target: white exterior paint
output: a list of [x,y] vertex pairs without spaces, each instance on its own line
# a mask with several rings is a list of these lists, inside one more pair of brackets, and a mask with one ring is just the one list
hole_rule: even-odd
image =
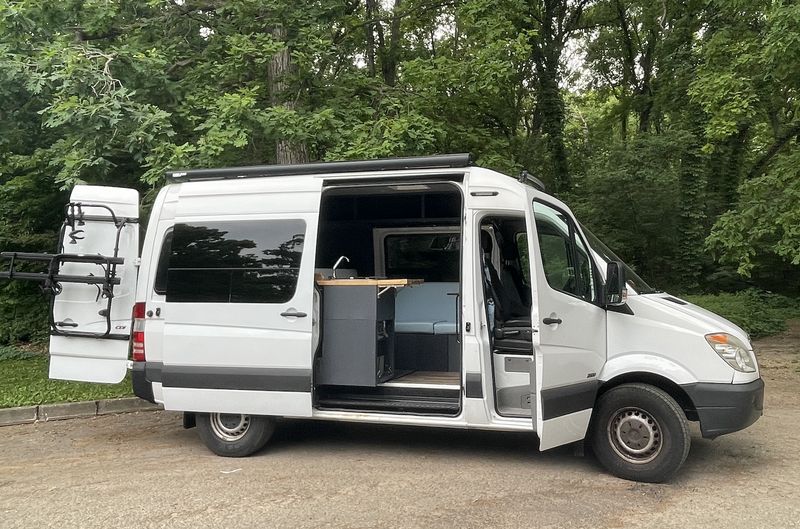
[[[608,311],[549,288],[542,271],[531,201],[538,199],[571,214],[566,205],[511,178],[486,169],[468,168],[351,173],[193,182],[166,186],[156,198],[144,242],[136,298],[161,313],[146,319],[146,359],[166,365],[312,369],[312,318],[284,318],[278,314],[289,309],[313,313],[313,278],[319,206],[323,181],[380,177],[388,180],[406,175],[463,175],[464,216],[462,240],[462,380],[469,373],[482,373],[483,398],[462,398],[462,411],[457,417],[443,417],[313,409],[311,392],[252,391],[163,387],[161,383],[152,383],[154,398],[170,410],[261,414],[348,421],[484,429],[537,431],[542,450],[584,438],[592,407],[545,421],[542,411],[542,391],[593,379],[606,382],[624,374],[644,372],[657,375],[680,385],[698,382],[743,383],[758,379],[759,373],[736,373],[705,342],[706,333],[729,332],[749,344],[746,334],[729,321],[690,304],[679,305],[665,299],[663,294],[631,295],[627,301],[634,315]],[[176,222],[292,218],[306,221],[305,244],[297,290],[291,301],[281,304],[169,304],[153,290],[155,268],[164,236]],[[482,216],[506,213],[526,216],[531,257],[535,362],[531,362],[531,392],[536,398],[532,418],[500,417],[495,409],[493,377],[481,275],[479,229]],[[123,377],[128,343],[65,338],[51,340],[51,376],[113,383]],[[132,291],[136,273],[126,262],[124,292]],[[111,200],[114,193],[106,188],[90,188],[95,200]],[[130,303],[121,298],[119,320],[129,324]],[[560,325],[541,325],[542,318],[555,315],[563,319]],[[605,274],[605,264],[594,254],[599,275]],[[124,199],[135,204],[132,194]]]

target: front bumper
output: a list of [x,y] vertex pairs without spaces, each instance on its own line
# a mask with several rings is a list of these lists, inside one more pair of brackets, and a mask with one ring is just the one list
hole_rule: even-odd
[[712,439],[722,435],[743,429],[751,425],[763,414],[764,382],[760,378],[752,382],[744,384],[714,383],[702,383],[690,384],[681,386],[692,401],[697,412],[703,437]]

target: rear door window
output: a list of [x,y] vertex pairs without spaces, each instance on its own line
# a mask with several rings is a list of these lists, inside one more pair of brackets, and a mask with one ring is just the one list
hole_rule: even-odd
[[251,303],[284,303],[291,300],[296,289],[304,242],[306,223],[299,219],[284,220],[231,221],[175,224],[173,233],[166,284],[166,302]]

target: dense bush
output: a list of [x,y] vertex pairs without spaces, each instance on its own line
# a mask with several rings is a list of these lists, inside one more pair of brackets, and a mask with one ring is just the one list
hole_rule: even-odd
[[752,289],[748,289],[737,293],[724,293],[709,295],[695,295],[683,296],[687,300],[724,317],[740,326],[754,338],[764,337],[785,330],[787,319],[800,317],[800,300],[784,296]]

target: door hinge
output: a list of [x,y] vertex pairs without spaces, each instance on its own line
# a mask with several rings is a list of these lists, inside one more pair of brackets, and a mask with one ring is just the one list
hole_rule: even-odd
[[134,260],[133,265],[136,267],[140,267],[141,263],[141,259],[140,257],[136,257]]

